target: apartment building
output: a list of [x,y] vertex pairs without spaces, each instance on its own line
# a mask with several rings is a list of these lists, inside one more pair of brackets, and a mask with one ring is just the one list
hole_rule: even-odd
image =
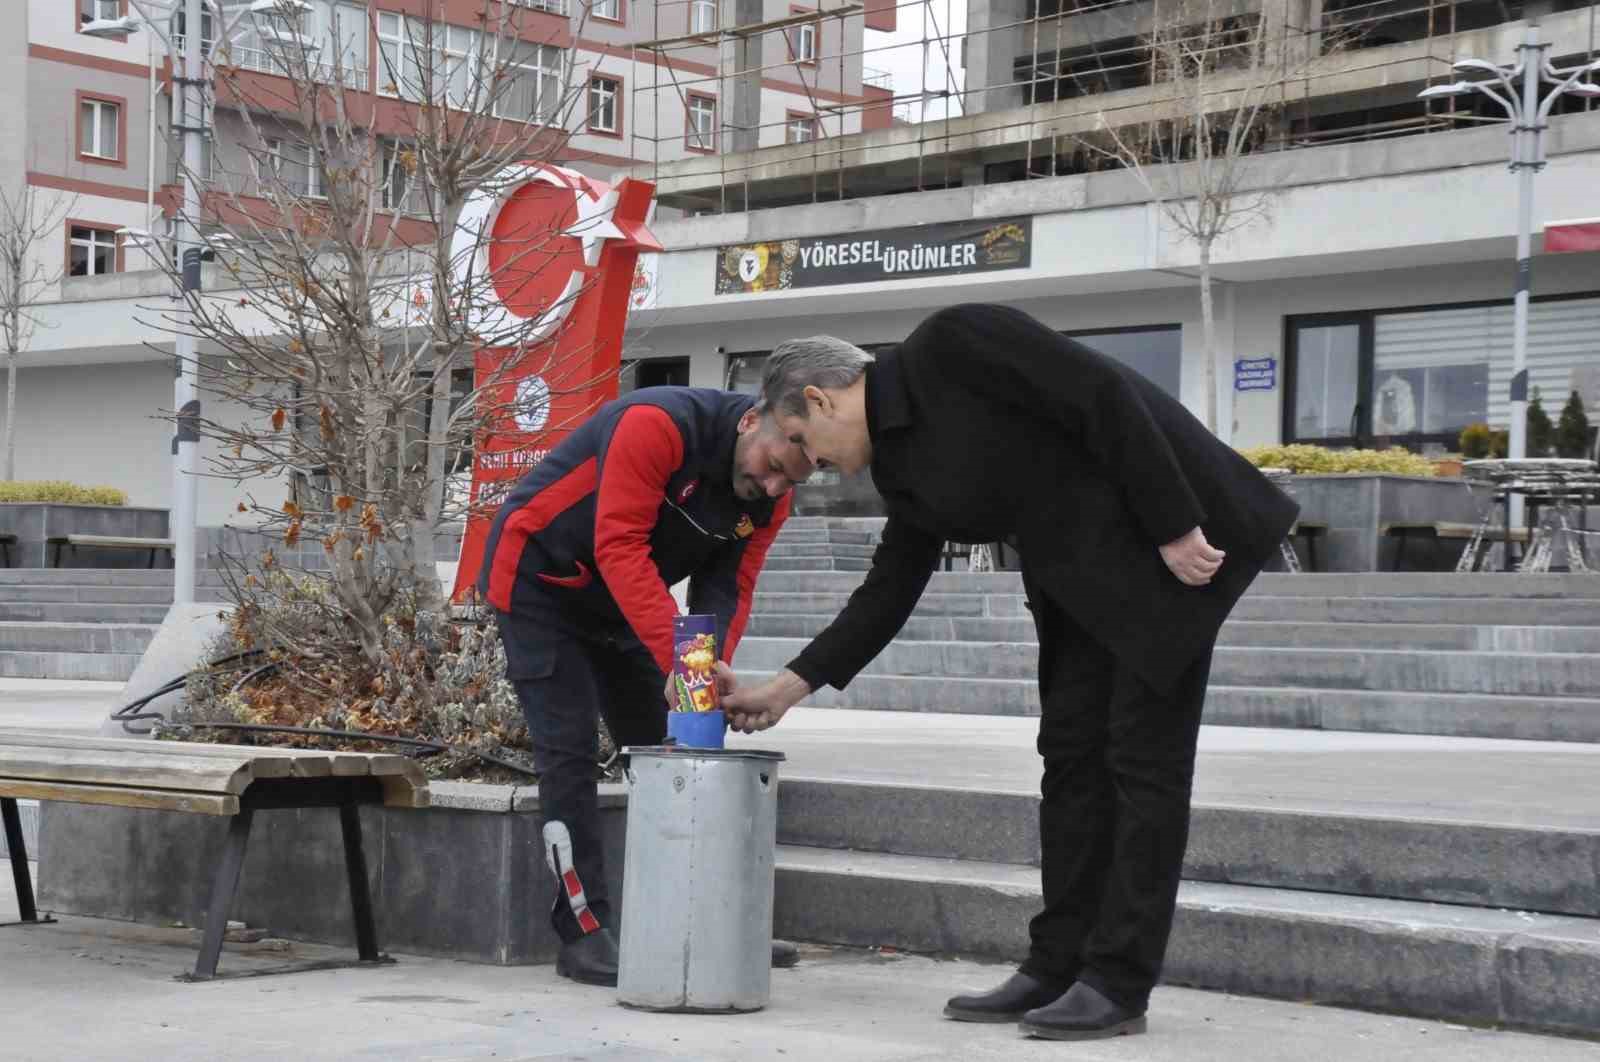
[[[660,200],[701,214],[657,226],[666,246],[659,303],[633,321],[639,341],[661,357],[689,357],[696,381],[753,386],[766,350],[788,335],[832,332],[866,345],[898,341],[930,310],[962,300],[1008,301],[1145,372],[1197,411],[1206,406],[1198,247],[1162,203],[1181,194],[1183,167],[1149,159],[1141,174],[1092,149],[1114,130],[1136,137],[1185,113],[1151,46],[1173,11],[1206,12],[1220,50],[1262,32],[1288,68],[1239,168],[1241,192],[1260,195],[1260,214],[1213,246],[1220,432],[1238,445],[1298,441],[1451,449],[1466,423],[1508,424],[1517,212],[1506,115],[1483,95],[1419,99],[1421,91],[1480,73],[1451,70],[1463,58],[1512,63],[1531,20],[1556,67],[1582,67],[1600,55],[1596,4],[1427,0],[980,0],[969,5],[964,36],[939,42],[964,59],[962,110],[945,120],[869,131],[824,145],[780,145],[719,158],[716,173],[676,163],[656,170]],[[1555,101],[1545,131],[1547,162],[1536,176],[1528,381],[1555,410],[1577,389],[1594,414],[1600,407],[1600,252],[1545,253],[1545,226],[1600,215],[1600,100],[1574,92]],[[1245,73],[1219,65],[1208,111],[1223,127]],[[729,206],[727,186],[748,190]]]
[[[861,59],[864,30],[894,25],[895,6],[754,0],[512,0],[506,9],[477,0],[372,0],[368,3],[312,0],[293,18],[284,7],[239,15],[248,4],[207,2],[200,33],[217,75],[199,172],[204,226],[227,228],[262,194],[264,166],[299,194],[318,196],[326,171],[298,123],[275,118],[287,96],[283,56],[309,47],[318,79],[344,83],[347,103],[382,146],[382,213],[392,224],[421,224],[418,194],[390,161],[416,120],[420,68],[442,71],[440,93],[457,93],[475,53],[508,48],[513,83],[500,99],[496,116],[561,133],[555,160],[596,177],[672,164],[701,166],[727,152],[858,134],[878,120],[863,104],[889,97]],[[170,426],[157,415],[172,404],[171,335],[161,322],[171,283],[151,256],[169,229],[181,198],[179,137],[175,135],[168,42],[183,43],[183,16],[156,10],[162,35],[144,26],[107,38],[94,23],[140,11],[127,0],[19,0],[8,8],[12,29],[1,36],[0,183],[38,190],[41,210],[69,203],[59,239],[37,249],[42,267],[64,274],[36,312],[41,324],[19,361],[18,476],[27,479],[56,478],[120,485],[140,506],[168,504]],[[211,483],[202,488],[202,523],[218,523],[231,503]]]

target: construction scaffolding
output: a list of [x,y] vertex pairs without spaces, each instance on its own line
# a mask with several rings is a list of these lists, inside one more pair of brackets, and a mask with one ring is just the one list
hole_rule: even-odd
[[[1183,103],[1175,91],[1166,91],[1150,38],[1164,23],[1195,17],[1233,20],[1272,49],[1305,57],[1273,87],[1277,122],[1257,150],[1279,150],[1451,130],[1504,118],[1452,99],[1420,101],[1416,91],[1450,78],[1466,35],[1478,48],[1485,32],[1521,18],[1520,4],[1488,0],[1027,0],[1024,18],[998,18],[987,0],[973,0],[959,25],[954,0],[911,0],[895,5],[896,20],[919,19],[920,34],[874,35],[864,28],[864,3],[848,3],[756,22],[710,26],[705,32],[662,36],[661,25],[686,25],[686,10],[709,0],[659,0],[651,40],[629,46],[635,67],[650,66],[649,84],[636,76],[629,92],[633,114],[650,107],[649,133],[632,120],[630,144],[636,174],[658,181],[667,202],[698,212],[933,189],[971,182],[962,169],[980,165],[997,180],[1034,179],[1100,168],[1080,147],[1093,130],[1161,122]],[[687,114],[697,89],[725,102],[740,83],[803,92],[815,119],[807,125],[795,116],[769,120],[746,98],[737,114],[719,105],[713,151],[663,150],[679,138],[670,111]],[[1557,1],[1545,24],[1559,23],[1554,56],[1595,58],[1597,5]],[[910,49],[920,52],[919,81],[882,91],[886,76],[870,69],[888,55]],[[807,59],[802,31],[807,26],[839,45]],[[1216,110],[1225,111],[1236,88],[1222,75],[1214,90]],[[714,66],[690,57],[714,48]],[[1591,109],[1594,101],[1574,99],[1575,108]],[[824,88],[825,68],[837,79]]]

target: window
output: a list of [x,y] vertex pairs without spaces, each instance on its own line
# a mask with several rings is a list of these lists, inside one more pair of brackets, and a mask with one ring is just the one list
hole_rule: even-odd
[[377,77],[378,93],[420,102],[425,94],[456,108],[463,108],[472,103],[478,87],[476,73],[485,63],[480,32],[468,28],[427,22],[387,12],[378,12],[379,62]]
[[[816,63],[819,54],[821,30],[819,22],[811,21],[792,27],[790,45],[794,61],[802,63]],[[791,15],[810,14],[811,8],[791,8]]]
[[623,0],[592,0],[590,11],[593,18],[607,21],[622,22],[621,4]]
[[[1503,430],[1509,425],[1513,306],[1508,300],[1291,318],[1287,323],[1285,439],[1360,442],[1389,439],[1414,445],[1435,442],[1454,448],[1464,426],[1482,422]],[[1559,407],[1574,388],[1575,373],[1595,360],[1594,336],[1600,333],[1600,295],[1535,298],[1530,305],[1527,356],[1530,394],[1538,387],[1548,406]]]
[[122,107],[117,101],[79,95],[78,131],[79,157],[95,161],[110,162],[120,161]]
[[380,158],[381,171],[379,175],[381,194],[381,206],[386,209],[415,214],[427,214],[429,205],[425,182],[419,177],[415,145],[393,140],[383,140]]
[[1066,332],[1069,338],[1136,371],[1175,398],[1179,398],[1182,358],[1182,330],[1180,325],[1154,325],[1093,332]]
[[91,276],[109,274],[119,270],[119,253],[118,239],[114,230],[109,228],[74,223],[69,226],[68,271],[69,276]]
[[547,12],[559,15],[565,15],[567,11],[565,0],[510,0],[514,5]]
[[815,140],[819,136],[816,116],[797,112],[791,111],[787,113],[785,142],[790,144],[803,143]]
[[266,194],[276,188],[290,195],[323,198],[320,154],[314,146],[269,138],[265,142],[264,150],[256,161],[256,175],[261,194]]
[[688,94],[687,111],[686,147],[690,150],[701,152],[714,152],[716,148],[716,98],[691,92]]
[[509,61],[512,80],[509,90],[496,101],[495,110],[496,116],[531,122],[547,122],[554,118],[561,105],[565,81],[564,52],[558,47],[517,41],[511,43],[513,51]]
[[718,9],[717,0],[691,0],[690,7],[690,20],[689,31],[696,34],[714,32],[718,27]]
[[78,0],[80,26],[95,21],[121,18],[124,13],[123,6],[123,0]]
[[620,83],[618,79],[607,77],[593,77],[589,80],[587,129],[592,133],[614,136],[620,135],[619,112]]
[[1293,422],[1287,433],[1292,440],[1354,439],[1360,435],[1360,365],[1364,326],[1360,319],[1312,317],[1291,325],[1290,358],[1294,365]]

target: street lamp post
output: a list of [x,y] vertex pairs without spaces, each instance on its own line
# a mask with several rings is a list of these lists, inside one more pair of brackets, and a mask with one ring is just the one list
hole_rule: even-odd
[[[1452,64],[1457,73],[1475,72],[1489,75],[1487,79],[1433,86],[1418,94],[1421,100],[1480,93],[1495,101],[1510,118],[1514,138],[1510,168],[1518,177],[1517,261],[1514,306],[1513,366],[1509,392],[1510,418],[1508,458],[1526,458],[1526,405],[1529,391],[1526,359],[1531,270],[1534,175],[1545,166],[1543,135],[1554,102],[1566,93],[1600,98],[1600,86],[1583,80],[1586,74],[1600,69],[1600,60],[1566,70],[1554,67],[1546,54],[1549,44],[1540,42],[1538,20],[1529,18],[1515,64],[1501,65],[1470,57]],[[1513,494],[1509,518],[1513,526],[1522,523],[1523,498]],[[1541,99],[1541,83],[1553,86]]]
[[[173,63],[172,131],[180,135],[182,206],[174,224],[175,257],[179,265],[180,289],[173,317],[175,367],[172,507],[170,521],[174,547],[174,605],[188,605],[195,601],[199,430],[201,407],[198,390],[198,363],[190,302],[201,289],[201,267],[204,242],[198,228],[201,206],[196,177],[204,163],[204,140],[208,130],[205,90],[211,85],[203,36],[207,9],[217,10],[214,0],[170,0],[169,4],[130,0],[136,15],[90,21],[80,31],[90,36],[123,40],[142,25],[162,40]],[[224,39],[245,16],[289,16],[313,10],[304,0],[253,0],[219,10],[219,15],[232,15],[217,37]],[[182,11],[184,29],[180,40],[162,31],[156,15],[173,16]]]

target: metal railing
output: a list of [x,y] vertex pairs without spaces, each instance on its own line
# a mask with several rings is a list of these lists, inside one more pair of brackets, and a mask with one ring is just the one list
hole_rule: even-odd
[[862,70],[862,85],[874,87],[893,92],[893,76],[891,72],[864,66]]

